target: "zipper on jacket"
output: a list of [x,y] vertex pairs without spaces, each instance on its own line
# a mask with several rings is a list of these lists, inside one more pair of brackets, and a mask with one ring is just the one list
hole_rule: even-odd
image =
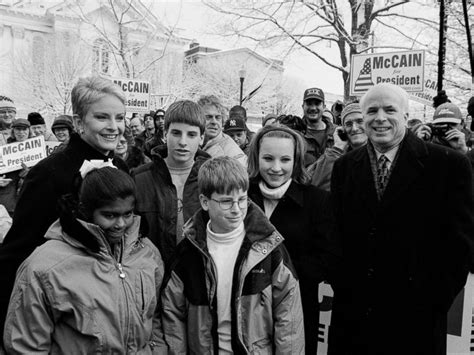
[[214,262],[211,256],[198,246],[196,242],[192,239],[188,238],[192,245],[194,245],[203,256],[205,260],[206,265],[210,265],[210,267],[206,267],[206,272],[209,276],[210,274],[211,283],[212,283],[209,288],[208,296],[209,298],[210,304],[209,306],[212,311],[213,309],[213,304],[212,306],[214,296],[216,291],[217,283],[216,277],[214,272],[216,269]]
[[129,300],[126,289],[125,282],[126,275],[123,269],[122,261],[124,252],[123,248],[125,242],[123,237],[120,247],[120,253],[118,262],[112,255],[113,260],[116,262],[117,267],[119,271],[119,276],[121,279],[121,283],[124,294],[126,312],[125,315],[125,325],[126,323],[125,332],[125,345],[128,349],[129,338],[130,320],[130,309]]
[[119,277],[123,279],[126,277],[125,272],[124,274],[123,268],[121,263],[118,263],[117,266],[120,273],[119,272]]

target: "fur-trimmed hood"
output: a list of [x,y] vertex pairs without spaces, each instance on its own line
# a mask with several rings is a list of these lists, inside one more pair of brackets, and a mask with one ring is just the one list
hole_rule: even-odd
[[[99,226],[85,221],[80,213],[72,207],[73,203],[69,196],[64,196],[60,202],[60,217],[50,226],[44,237],[49,240],[61,240],[77,248],[85,249],[92,253],[109,253],[110,247],[103,231]],[[126,250],[129,246],[135,242],[141,237],[139,232],[140,220],[140,216],[134,216],[133,223],[125,232],[125,241],[124,250]]]

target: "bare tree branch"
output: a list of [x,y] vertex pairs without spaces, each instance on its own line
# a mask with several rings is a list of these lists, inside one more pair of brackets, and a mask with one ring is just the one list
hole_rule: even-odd
[[383,12],[387,12],[391,9],[393,8],[409,2],[409,0],[404,0],[396,2],[395,2],[372,12],[369,19],[371,21],[373,20]]

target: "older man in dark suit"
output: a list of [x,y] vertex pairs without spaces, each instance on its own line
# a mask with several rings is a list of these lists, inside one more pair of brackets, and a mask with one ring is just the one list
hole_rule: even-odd
[[470,238],[474,238],[471,169],[467,158],[451,149],[423,142],[406,129],[408,114],[408,96],[404,90],[392,84],[378,84],[369,90],[361,100],[365,129],[370,141],[367,145],[346,154],[336,162],[333,172],[331,190],[333,194],[337,225],[336,238],[340,245],[341,259],[333,278],[334,300],[329,345],[329,354],[378,354],[425,354],[433,355],[446,353],[446,326],[447,312],[453,300],[465,283],[468,272]]

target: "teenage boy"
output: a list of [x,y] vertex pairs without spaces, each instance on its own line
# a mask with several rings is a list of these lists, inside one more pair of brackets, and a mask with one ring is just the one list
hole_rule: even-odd
[[168,267],[177,245],[181,241],[183,224],[198,210],[200,206],[197,188],[197,177],[198,171],[203,162],[211,156],[197,149],[203,143],[205,121],[203,112],[198,104],[188,100],[184,100],[173,103],[165,114],[165,136],[166,144],[153,148],[151,152],[152,162],[136,169],[133,174],[137,187],[137,201],[136,210],[144,219],[148,228],[147,233],[149,237],[159,249],[166,266]]
[[167,282],[162,291],[162,319],[164,338],[170,354],[185,354],[191,351],[195,354],[304,354],[304,331],[299,282],[281,236],[258,207],[248,200],[247,191],[249,186],[248,175],[244,167],[235,159],[228,157],[216,157],[202,164],[198,177],[199,195],[202,208],[185,224],[183,241],[179,246],[174,263],[168,273]]

